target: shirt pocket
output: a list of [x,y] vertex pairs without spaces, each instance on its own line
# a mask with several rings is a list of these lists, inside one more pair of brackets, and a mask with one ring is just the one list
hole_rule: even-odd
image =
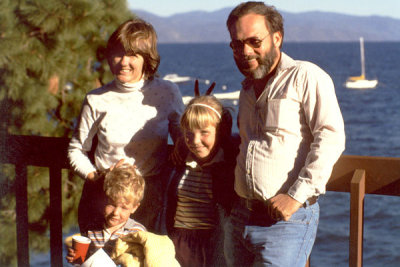
[[265,114],[264,127],[265,132],[276,132],[283,131],[291,133],[296,133],[300,130],[301,124],[301,110],[300,103],[294,100],[290,99],[269,99],[267,103],[267,113]]

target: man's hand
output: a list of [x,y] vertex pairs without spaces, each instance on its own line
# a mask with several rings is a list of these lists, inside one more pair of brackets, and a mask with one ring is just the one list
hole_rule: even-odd
[[288,221],[291,217],[303,204],[299,202],[287,194],[279,194],[267,200],[269,215],[274,219],[278,221],[281,220]]

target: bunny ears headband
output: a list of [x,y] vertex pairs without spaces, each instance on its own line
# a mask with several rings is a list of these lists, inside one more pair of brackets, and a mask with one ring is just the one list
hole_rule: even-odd
[[[211,110],[216,113],[217,117],[218,116],[220,120],[221,118],[221,114],[214,108],[206,104],[200,103],[193,103],[195,104],[191,104],[191,106],[202,106],[207,108],[210,110]],[[194,92],[195,96],[195,97],[199,97],[200,95],[199,87],[199,83],[197,79],[195,82]],[[214,81],[209,88],[207,90],[205,94],[206,95],[211,95],[211,93],[214,88],[216,84]]]

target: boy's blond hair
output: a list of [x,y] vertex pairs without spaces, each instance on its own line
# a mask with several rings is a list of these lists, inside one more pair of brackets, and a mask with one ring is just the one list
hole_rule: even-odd
[[104,182],[104,191],[107,197],[108,197],[114,201],[120,200],[121,198],[130,203],[134,205],[138,204],[143,199],[145,184],[143,177],[136,171],[136,167],[126,163],[118,167],[115,167],[111,170],[106,172]]

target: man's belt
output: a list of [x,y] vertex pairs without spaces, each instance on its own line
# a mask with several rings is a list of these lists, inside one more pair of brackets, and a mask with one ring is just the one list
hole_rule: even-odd
[[[251,200],[243,198],[240,198],[240,203],[249,210],[253,211],[266,209],[267,207],[266,203],[262,201],[253,199]],[[311,206],[317,202],[318,198],[317,196],[313,196],[308,199],[307,200],[303,205],[303,207]]]

